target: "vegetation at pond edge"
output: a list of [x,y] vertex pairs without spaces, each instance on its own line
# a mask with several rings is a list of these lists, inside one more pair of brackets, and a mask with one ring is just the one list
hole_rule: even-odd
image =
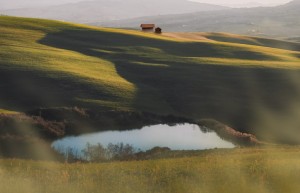
[[[109,143],[105,148],[101,143],[94,145],[87,143],[85,148],[81,150],[69,147],[59,147],[55,148],[61,156],[65,162],[69,163],[80,162],[101,162],[124,161],[143,160],[150,159],[167,157],[171,155],[176,155],[176,153],[181,151],[173,151],[172,153],[170,148],[166,147],[155,147],[149,150],[145,151],[140,150],[129,144],[120,143],[116,144]],[[194,150],[189,152],[195,152]]]
[[198,125],[200,129],[206,132],[210,130],[214,131],[221,138],[238,146],[259,146],[267,144],[260,141],[253,135],[237,131],[230,127],[214,120],[204,119],[197,120],[169,115],[158,115],[151,113],[143,112],[121,111],[107,111],[87,110],[74,107],[76,108],[56,108],[44,109],[44,108],[33,110],[24,114],[0,114],[0,157],[22,158],[41,159],[59,159],[62,157],[51,148],[51,143],[56,140],[67,136],[100,131],[138,129],[148,125],[165,124],[173,125],[183,123],[190,123]]
[[284,192],[293,193],[298,193],[300,190],[299,180],[300,176],[300,153],[298,147],[278,147],[269,149],[260,148],[199,151],[191,155],[181,152],[181,156],[175,155],[168,158],[142,161],[119,162],[105,163],[91,163],[87,164],[81,163],[67,164],[63,164],[52,162],[42,162],[18,160],[0,160],[0,190],[6,193],[38,193],[42,192],[49,193],[108,193],[106,192],[138,193],[142,192],[147,193],[157,192],[158,193],[180,193],[184,192],[195,193],[254,193],[280,193]]

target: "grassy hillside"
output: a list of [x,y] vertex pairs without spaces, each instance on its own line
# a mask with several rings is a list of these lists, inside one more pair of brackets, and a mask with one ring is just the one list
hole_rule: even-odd
[[41,107],[80,107],[97,109],[138,110],[148,111],[161,114],[172,114],[195,118],[212,118],[228,124],[243,131],[249,131],[265,138],[276,139],[300,142],[295,132],[299,132],[298,126],[299,102],[299,75],[300,59],[299,44],[266,39],[259,39],[235,35],[234,41],[226,35],[218,35],[218,39],[209,34],[184,34],[179,36],[175,34],[158,35],[126,30],[91,27],[47,20],[29,19],[0,16],[0,108],[16,111],[26,111]]
[[245,149],[223,150],[215,150],[195,152],[193,156],[186,157],[184,152],[178,156],[174,155],[172,159],[168,158],[155,160],[93,164],[85,164],[81,163],[71,164],[62,164],[51,162],[43,162],[16,160],[0,160],[0,177],[1,181],[0,186],[2,192],[9,193],[37,193],[41,192],[54,193],[104,193],[111,192],[134,193],[147,192],[170,193],[180,193],[184,192],[195,193],[238,193],[242,192],[247,193],[280,193],[285,192],[294,193],[298,193],[300,189],[299,181],[300,173],[300,169],[299,164],[300,156],[298,148],[279,148],[275,149]]

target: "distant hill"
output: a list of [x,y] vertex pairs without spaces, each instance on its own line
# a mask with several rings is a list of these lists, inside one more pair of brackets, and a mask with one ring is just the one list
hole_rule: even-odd
[[94,0],[92,1],[86,1],[75,3],[70,3],[62,5],[35,8],[19,9],[2,11],[3,14],[17,16],[52,19],[70,21],[80,23],[90,23],[95,22],[116,20],[123,19],[140,17],[145,16],[152,16],[170,14],[178,14],[195,12],[200,11],[207,11],[227,9],[226,7],[182,0],[125,0]]
[[68,107],[102,110],[123,110],[151,112],[157,114],[173,114],[195,119],[210,118],[223,122],[241,131],[245,131],[266,139],[280,141],[300,143],[299,119],[300,75],[300,44],[269,39],[230,34],[212,33],[164,33],[159,35],[131,30],[101,28],[54,21],[0,16],[0,108],[2,113],[21,112],[27,112],[37,108]]
[[138,28],[137,24],[150,22],[155,23],[162,27],[164,31],[189,32],[194,32],[198,31],[207,32],[225,32],[249,35],[277,37],[298,37],[300,33],[300,0],[295,0],[287,4],[275,7],[270,7],[248,8],[224,10],[208,12],[161,16],[140,18],[113,22],[93,23],[96,25],[102,25],[111,27],[130,28]]
[[64,4],[70,2],[74,2],[83,1],[81,0],[50,0],[52,1],[46,0],[1,0],[0,3],[0,10],[14,9],[27,8],[46,6]]
[[288,38],[285,40],[298,42],[300,43],[300,37],[290,37],[292,38]]

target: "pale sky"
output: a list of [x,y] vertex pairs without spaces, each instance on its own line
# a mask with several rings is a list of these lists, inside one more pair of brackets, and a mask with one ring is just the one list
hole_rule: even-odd
[[[17,8],[32,7],[48,5],[54,5],[67,3],[83,1],[85,0],[0,0],[0,10],[3,9],[12,9]],[[192,1],[196,1],[206,3],[221,5],[224,5],[236,7],[246,7],[250,5],[277,5],[286,3],[292,0],[190,0]],[[127,0],[122,0],[125,1]]]

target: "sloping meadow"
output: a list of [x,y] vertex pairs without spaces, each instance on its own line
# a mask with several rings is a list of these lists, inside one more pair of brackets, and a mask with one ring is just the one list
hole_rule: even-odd
[[[290,44],[294,49],[288,49],[289,42],[283,42],[284,46],[278,46],[278,41],[266,40],[256,44],[243,41],[247,37],[235,36],[235,42],[226,35],[217,38],[204,34],[202,40],[182,37],[162,35],[119,29],[99,28],[54,21],[1,16],[0,63],[0,108],[24,112],[41,107],[72,107],[76,106],[89,109],[145,111],[161,114],[172,114],[199,119],[204,118],[215,119],[241,131],[252,133],[265,140],[289,143],[299,143],[299,122],[297,118],[299,114],[299,52],[294,44]],[[251,41],[259,41],[253,37]]]

